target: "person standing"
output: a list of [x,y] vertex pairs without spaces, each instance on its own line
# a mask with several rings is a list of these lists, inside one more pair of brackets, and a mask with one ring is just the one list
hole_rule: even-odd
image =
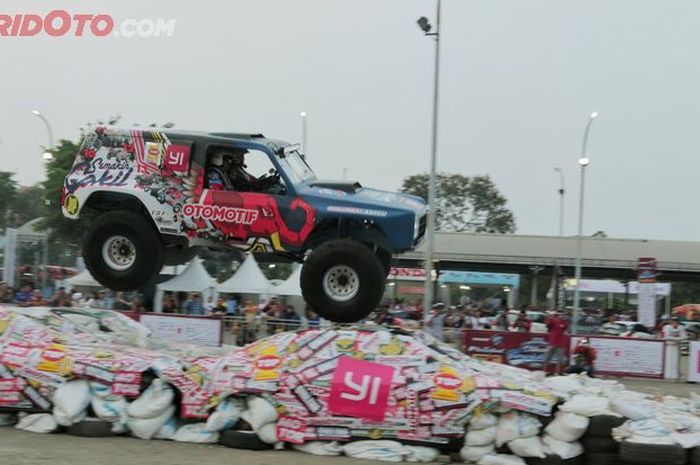
[[552,357],[555,357],[557,362],[556,374],[561,376],[565,360],[567,340],[565,333],[569,325],[559,310],[554,315],[548,318],[545,323],[548,330],[548,341],[549,347],[545,355],[543,368],[547,373]]
[[444,330],[445,320],[446,316],[444,311],[445,307],[443,303],[436,303],[431,310],[431,314],[428,319],[427,324],[428,332],[434,337],[440,341],[444,341]]
[[681,341],[686,340],[687,336],[685,329],[679,322],[679,318],[673,317],[670,322],[663,327],[661,335],[665,342],[666,347],[665,354],[665,361],[664,378],[667,379],[677,380],[680,376],[679,368],[680,356],[680,345]]
[[198,293],[193,292],[189,301],[186,306],[186,313],[189,315],[205,315],[204,306]]
[[525,310],[521,310],[516,320],[511,324],[511,329],[516,332],[530,332],[532,323],[528,317],[527,319],[527,314]]
[[499,310],[494,320],[493,329],[497,331],[507,331],[509,327],[508,319],[507,316],[507,312],[504,310]]

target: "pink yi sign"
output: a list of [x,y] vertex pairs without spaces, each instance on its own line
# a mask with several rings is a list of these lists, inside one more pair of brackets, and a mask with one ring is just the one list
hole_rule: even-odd
[[341,357],[335,371],[328,400],[328,408],[331,413],[377,421],[383,421],[386,413],[389,395],[394,374],[394,367],[355,359],[350,357]]

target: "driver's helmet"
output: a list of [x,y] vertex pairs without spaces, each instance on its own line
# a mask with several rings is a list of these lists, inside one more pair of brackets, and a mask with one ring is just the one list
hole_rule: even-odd
[[231,163],[235,166],[240,166],[244,165],[244,156],[245,152],[243,151],[238,151],[238,150],[229,154],[231,161]]
[[222,167],[224,162],[224,152],[218,152],[211,155],[209,160],[211,165],[217,167]]

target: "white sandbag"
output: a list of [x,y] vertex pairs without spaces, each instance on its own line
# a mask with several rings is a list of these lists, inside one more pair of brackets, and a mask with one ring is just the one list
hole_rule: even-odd
[[314,455],[323,456],[337,456],[342,454],[343,448],[340,444],[334,441],[333,442],[327,441],[311,441],[301,444],[293,444],[292,446],[295,450]]
[[251,425],[254,431],[258,431],[262,427],[267,424],[277,421],[278,417],[277,411],[273,405],[262,397],[252,396],[247,399],[247,410],[242,413],[241,418]]
[[50,433],[55,431],[59,427],[53,415],[46,413],[40,414],[32,414],[21,417],[15,427],[17,429],[37,433]]
[[655,414],[654,402],[645,399],[621,398],[614,397],[610,401],[610,406],[612,410],[631,420],[639,420],[649,418],[653,418]]
[[126,421],[127,413],[128,403],[123,396],[113,395],[102,397],[92,397],[91,404],[92,408],[96,416],[101,419],[112,422],[122,421],[122,422]]
[[543,446],[544,444],[543,450],[545,454],[552,455],[557,455],[564,460],[567,460],[578,456],[584,453],[584,448],[580,442],[567,442],[558,440],[546,434],[542,438]]
[[173,416],[160,428],[152,438],[152,439],[173,440],[178,429],[179,425],[176,417]]
[[654,418],[650,419],[630,420],[626,422],[620,427],[616,429],[623,430],[630,432],[629,436],[634,435],[652,437],[657,437],[668,436],[671,432],[665,424]]
[[464,446],[460,451],[460,457],[466,462],[471,463],[475,463],[480,461],[484,456],[489,454],[493,454],[495,450],[495,446],[493,443],[486,446]]
[[86,411],[91,399],[89,383],[85,380],[71,380],[59,386],[55,392],[52,399],[53,405],[53,415],[59,425],[64,426],[69,426],[82,420],[86,417]]
[[686,433],[672,432],[669,437],[685,449],[691,449],[696,447],[700,447],[700,432]]
[[539,434],[541,427],[541,423],[532,415],[515,412],[511,412],[506,414],[502,415],[497,426],[496,443],[497,447],[503,446],[502,445],[515,439],[535,436]]
[[368,440],[364,441],[357,441],[348,443],[343,446],[343,450],[346,455],[350,457],[369,460],[374,460],[396,462],[401,462],[403,457],[402,452],[403,446],[400,442],[385,440]]
[[475,416],[471,419],[469,429],[472,430],[479,430],[491,427],[496,426],[498,422],[498,418],[494,415],[490,414],[484,414]]
[[609,409],[609,400],[606,398],[594,396],[582,395],[574,395],[570,400],[558,407],[560,411],[572,413],[588,417],[599,415],[604,411]]
[[642,444],[665,445],[676,445],[677,441],[671,436],[643,436],[633,435],[627,438],[626,438],[624,442],[637,443]]
[[590,422],[589,418],[577,414],[565,412],[557,412],[553,421],[545,428],[545,432],[556,439],[567,442],[573,442],[579,440],[585,433],[588,428]]
[[469,446],[485,446],[494,443],[496,439],[496,434],[497,430],[496,426],[492,426],[484,429],[476,430],[472,430],[468,431],[465,437],[465,444]]
[[478,463],[478,465],[527,465],[524,459],[520,457],[514,455],[504,454],[496,454],[492,455],[487,455],[482,458]]
[[268,423],[257,430],[257,434],[261,441],[267,444],[275,444],[279,441],[276,430],[277,428],[276,423]]
[[129,419],[140,419],[161,418],[166,411],[171,407],[174,397],[174,393],[172,387],[157,377],[151,384],[139,397],[129,404],[127,411]]
[[512,453],[520,457],[537,458],[545,458],[540,437],[534,435],[533,437],[516,439],[508,442],[508,446]]
[[404,461],[408,462],[419,463],[433,462],[436,461],[440,453],[439,450],[431,447],[421,446],[404,446],[403,451]]
[[212,444],[213,443],[217,443],[219,439],[219,433],[207,430],[206,423],[203,422],[199,423],[194,423],[181,426],[174,435],[173,440],[177,442],[204,443]]
[[219,403],[216,410],[208,418],[206,423],[208,431],[217,432],[232,428],[239,420],[245,408],[245,401],[242,399],[232,398],[228,398]]
[[564,398],[569,398],[574,393],[581,389],[583,386],[578,375],[569,375],[567,376],[555,376],[545,379],[543,385],[549,390]]
[[0,426],[10,426],[14,425],[17,421],[16,415],[12,414],[0,414]]
[[112,395],[111,388],[112,386],[93,381],[90,381],[89,384],[91,394],[94,399],[94,397],[101,398],[105,398]]
[[172,418],[175,411],[175,405],[170,404],[157,416],[150,418],[138,418],[128,417],[127,424],[133,435],[142,439],[152,439],[160,429]]

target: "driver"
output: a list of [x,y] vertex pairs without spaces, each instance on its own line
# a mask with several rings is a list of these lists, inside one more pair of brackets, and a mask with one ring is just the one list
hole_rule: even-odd
[[236,151],[229,154],[228,158],[231,162],[228,166],[227,174],[234,190],[239,191],[255,191],[261,188],[258,178],[252,175],[245,170],[244,157],[245,151]]
[[237,151],[229,153],[230,164],[228,168],[227,174],[232,186],[233,190],[245,192],[261,192],[269,188],[278,182],[278,177],[265,175],[258,178],[247,172],[244,158],[246,151],[244,150]]

